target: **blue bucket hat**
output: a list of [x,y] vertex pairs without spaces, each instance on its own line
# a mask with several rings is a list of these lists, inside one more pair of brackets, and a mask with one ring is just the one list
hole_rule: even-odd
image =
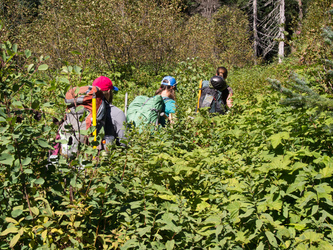
[[161,84],[163,85],[174,86],[175,88],[176,90],[177,88],[177,83],[175,79],[176,78],[174,78],[170,76],[166,76],[162,79]]

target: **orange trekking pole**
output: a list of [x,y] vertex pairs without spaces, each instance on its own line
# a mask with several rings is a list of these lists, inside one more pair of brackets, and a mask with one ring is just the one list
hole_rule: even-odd
[[198,97],[197,110],[196,112],[198,112],[199,107],[199,103],[201,95],[202,81],[202,79],[199,84],[199,93]]

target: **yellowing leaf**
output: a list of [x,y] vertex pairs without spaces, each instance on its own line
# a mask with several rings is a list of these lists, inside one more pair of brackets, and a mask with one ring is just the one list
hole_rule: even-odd
[[161,194],[157,196],[162,199],[171,201],[176,202],[176,196],[172,195]]
[[9,223],[18,224],[18,220],[17,222],[15,219],[8,217],[4,219],[6,220],[5,221]]
[[11,228],[8,228],[2,232],[1,232],[0,236],[4,236],[10,233],[17,233],[18,232],[18,228],[14,227],[9,227]]
[[19,235],[21,234],[18,234],[14,236],[10,242],[10,247],[13,248],[17,243],[21,236]]
[[38,69],[38,70],[43,71],[48,69],[48,65],[47,64],[43,64],[39,66]]
[[43,231],[41,235],[43,239],[43,242],[45,242],[47,238],[47,229]]
[[38,215],[39,215],[39,209],[36,207],[32,207],[31,210],[33,214]]

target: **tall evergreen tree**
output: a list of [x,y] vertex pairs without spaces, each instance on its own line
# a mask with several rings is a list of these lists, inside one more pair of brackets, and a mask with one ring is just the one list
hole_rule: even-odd
[[[331,57],[321,60],[325,67],[324,68],[325,72],[323,72],[324,76],[325,77],[321,77],[326,80],[327,90],[320,92],[313,87],[311,83],[306,81],[295,74],[292,75],[290,84],[288,82],[289,88],[285,87],[278,81],[274,79],[268,79],[273,88],[284,94],[287,97],[281,101],[281,104],[288,105],[298,108],[316,107],[319,113],[320,112],[328,111],[331,116],[333,116],[333,99],[329,97],[333,92],[333,31],[332,26],[326,26],[323,31],[323,36],[327,45],[330,47],[331,53]],[[330,128],[333,132],[333,123]],[[333,9],[329,12],[333,15]]]

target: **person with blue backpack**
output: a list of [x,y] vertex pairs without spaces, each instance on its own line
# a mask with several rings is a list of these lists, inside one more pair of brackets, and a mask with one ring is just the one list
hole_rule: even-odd
[[160,95],[163,99],[165,106],[164,112],[164,116],[162,116],[160,120],[160,125],[165,126],[167,120],[172,124],[174,123],[176,107],[175,96],[175,92],[177,89],[177,83],[174,77],[168,76],[166,76],[162,79],[160,88],[155,92],[155,95]]

